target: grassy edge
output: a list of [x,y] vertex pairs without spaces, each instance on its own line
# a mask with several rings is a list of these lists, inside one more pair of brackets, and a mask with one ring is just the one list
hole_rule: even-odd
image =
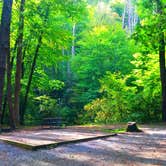
[[126,131],[126,129],[124,128],[119,128],[115,129],[101,129],[102,132],[107,133],[113,133],[118,134],[127,132]]

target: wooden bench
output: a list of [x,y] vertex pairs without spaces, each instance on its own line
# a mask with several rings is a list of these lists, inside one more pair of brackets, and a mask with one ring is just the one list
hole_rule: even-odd
[[65,123],[64,119],[60,117],[55,117],[57,118],[45,118],[42,120],[42,124],[41,122],[42,127],[47,126],[51,127],[49,128],[54,127],[60,127],[64,125]]

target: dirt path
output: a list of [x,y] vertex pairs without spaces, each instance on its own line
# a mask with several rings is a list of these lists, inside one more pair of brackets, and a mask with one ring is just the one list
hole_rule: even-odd
[[104,139],[100,139],[76,144],[72,144],[58,147],[53,149],[47,150],[41,150],[34,152],[23,150],[0,142],[0,166],[62,166],[112,166],[116,165],[121,166],[121,165],[132,166],[138,165],[142,166],[146,165],[157,165],[166,166],[166,127],[161,127],[151,128],[147,127],[142,129],[146,132],[145,133],[133,134],[121,134],[117,136]]

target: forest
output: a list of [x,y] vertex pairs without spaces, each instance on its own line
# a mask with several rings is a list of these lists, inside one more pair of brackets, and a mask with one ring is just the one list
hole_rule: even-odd
[[166,76],[165,53],[166,19],[166,0],[1,0],[0,3],[0,124],[0,128],[7,125],[14,129],[22,125],[39,125],[43,118],[52,117],[60,117],[64,118],[68,125],[82,124],[106,124],[136,121],[141,123],[166,121]]

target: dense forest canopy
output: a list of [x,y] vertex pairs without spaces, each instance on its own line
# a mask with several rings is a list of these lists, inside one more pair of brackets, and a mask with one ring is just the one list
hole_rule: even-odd
[[123,122],[132,120],[142,122],[166,120],[166,80],[165,57],[166,12],[166,0],[55,0],[4,0],[0,2],[1,23],[0,26],[0,114],[1,124],[8,124],[13,128],[21,124],[30,125],[40,124],[41,119],[48,117],[63,117],[69,124],[106,123]]

